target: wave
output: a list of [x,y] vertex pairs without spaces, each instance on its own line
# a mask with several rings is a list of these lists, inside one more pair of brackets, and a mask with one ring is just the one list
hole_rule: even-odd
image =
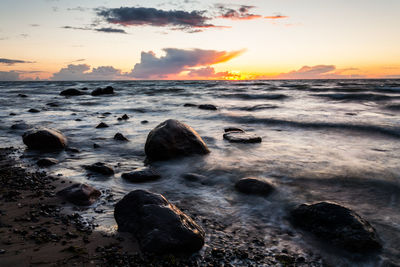
[[260,99],[271,100],[282,100],[288,98],[288,96],[283,94],[256,94],[240,93],[236,93],[234,94],[229,94],[219,95],[219,97],[230,98],[236,98],[248,100]]
[[269,109],[274,109],[279,107],[275,105],[265,104],[261,104],[259,105],[250,106],[238,107],[234,107],[230,109],[236,110],[249,111],[253,111]]
[[312,94],[312,96],[327,98],[331,99],[332,100],[355,101],[385,101],[399,98],[400,97],[388,96],[390,95],[374,94]]
[[365,133],[375,134],[379,134],[388,136],[396,138],[400,138],[400,128],[386,128],[381,126],[371,125],[357,124],[341,123],[319,122],[311,122],[295,121],[279,119],[269,118],[260,118],[252,116],[245,116],[223,115],[226,118],[235,122],[244,124],[245,123],[265,124],[270,125],[277,125],[308,129],[340,130],[355,131]]

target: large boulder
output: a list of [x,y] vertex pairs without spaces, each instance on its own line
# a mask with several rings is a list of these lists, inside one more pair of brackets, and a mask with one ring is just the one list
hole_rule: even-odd
[[104,175],[113,175],[114,173],[114,169],[110,166],[102,162],[96,162],[96,163],[89,165],[85,165],[83,166],[86,170]]
[[90,186],[85,184],[81,184],[77,183],[62,190],[58,192],[57,193],[58,196],[76,205],[83,206],[91,205],[92,204],[101,196],[101,192],[98,190]]
[[43,150],[51,150],[64,149],[67,145],[67,138],[59,131],[54,129],[48,128],[39,128],[37,129],[33,129],[26,132],[22,135],[23,140],[24,144],[28,146],[28,148],[32,149]]
[[145,145],[145,152],[149,160],[166,160],[182,156],[186,156],[196,154],[206,154],[210,152],[207,146],[197,132],[189,126],[176,120],[169,119],[160,124],[149,133]]
[[275,187],[265,180],[259,178],[251,177],[245,177],[247,178],[243,178],[236,182],[235,187],[238,191],[247,194],[263,195],[267,195],[271,193],[274,189],[274,188]]
[[321,202],[311,205],[303,204],[291,211],[291,220],[294,225],[312,233],[319,238],[324,239],[330,242],[334,245],[345,249],[352,252],[366,253],[379,250],[381,246],[379,239],[373,227],[368,222],[353,211],[347,208],[337,204],[328,202]]
[[75,89],[71,88],[73,89],[67,89],[60,92],[60,95],[63,96],[74,96],[83,95],[84,93],[79,90]]
[[98,88],[92,91],[91,94],[93,96],[98,96],[108,94],[114,94],[114,88],[110,86],[105,87],[107,88]]
[[132,233],[138,240],[142,251],[159,254],[172,253],[192,253],[201,249],[204,243],[205,232],[196,222],[168,201],[161,195],[142,190],[135,190],[128,194],[115,205],[114,216],[118,225],[119,231]]

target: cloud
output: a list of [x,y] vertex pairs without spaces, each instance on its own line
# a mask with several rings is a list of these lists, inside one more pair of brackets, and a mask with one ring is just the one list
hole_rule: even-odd
[[170,75],[177,75],[183,71],[192,68],[216,64],[228,61],[238,56],[244,52],[244,50],[234,51],[229,52],[225,51],[194,49],[188,50],[172,48],[166,48],[165,50],[166,56],[158,57],[152,52],[141,52],[141,61],[135,65],[129,76],[136,78],[147,79],[152,78],[157,79],[162,78],[166,78]]
[[40,27],[40,25],[38,24],[30,24],[31,27]]
[[236,10],[232,8],[229,8],[222,4],[217,4],[216,6],[220,13],[221,13],[219,17],[220,18],[235,20],[249,20],[263,18],[261,17],[263,16],[250,13],[250,9],[252,9],[256,7],[254,6],[242,5]]
[[50,80],[63,80],[61,81],[70,80],[112,80],[120,78],[122,76],[121,71],[111,66],[102,66],[95,68],[91,69],[90,65],[84,64],[77,64],[79,65],[70,64],[66,68],[62,68],[59,72],[53,74]]
[[114,33],[118,33],[127,34],[127,32],[126,31],[122,29],[118,29],[109,27],[97,28],[83,27],[65,26],[60,27],[64,29],[81,30],[88,30],[97,32]]
[[275,15],[273,16],[267,16],[263,17],[266,19],[270,19],[274,20],[279,19],[286,19],[290,17],[286,16],[280,15]]
[[219,27],[206,22],[212,18],[210,18],[204,15],[206,11],[195,11],[189,12],[181,10],[171,10],[167,11],[153,8],[137,7],[119,7],[121,8],[97,9],[97,15],[109,23],[122,25],[125,26],[147,26],[170,27],[183,30],[188,29]]
[[122,29],[118,29],[107,27],[102,27],[104,28],[101,28],[93,29],[98,32],[114,33],[120,33],[127,34],[127,32],[126,31]]
[[0,58],[0,64],[12,65],[20,63],[33,63],[35,62],[21,60],[17,60],[2,58]]
[[20,76],[19,78],[19,73],[14,71],[7,71],[9,72],[4,71],[0,71],[0,81],[15,81],[19,80]]
[[353,68],[345,69],[337,69],[335,65],[317,65],[315,66],[304,66],[298,70],[296,70],[286,73],[280,74],[274,78],[285,79],[335,79],[358,78],[362,78],[362,75],[352,74],[347,75],[342,72],[358,70]]

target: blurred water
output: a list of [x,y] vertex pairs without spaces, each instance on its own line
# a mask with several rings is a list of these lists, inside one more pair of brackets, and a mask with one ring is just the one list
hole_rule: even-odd
[[[378,231],[385,244],[383,256],[395,261],[400,261],[400,134],[400,80],[354,80],[350,81],[328,80],[305,81],[148,81],[106,82],[0,82],[0,141],[2,145],[23,147],[21,135],[24,131],[10,129],[11,125],[23,122],[33,126],[47,126],[61,130],[70,140],[69,146],[78,148],[81,153],[61,152],[50,156],[60,159],[59,164],[49,169],[52,174],[63,174],[67,179],[91,184],[101,189],[111,189],[118,199],[131,190],[143,188],[163,194],[175,204],[189,203],[196,212],[234,223],[243,223],[244,227],[270,227],[284,230],[290,227],[285,218],[288,208],[299,203],[325,200],[338,202],[351,208],[369,220]],[[212,152],[208,155],[157,163],[155,167],[163,174],[161,180],[145,184],[130,184],[120,178],[121,173],[143,166],[145,155],[143,149],[148,132],[161,122],[170,118],[177,119],[190,125],[202,136]],[[277,193],[267,198],[244,196],[235,192],[233,185],[239,179],[248,176],[266,177],[278,187]],[[232,144],[222,139],[223,129],[228,126],[239,127],[259,135],[263,138],[262,144]],[[102,161],[115,167],[116,173],[113,177],[89,176],[82,165]],[[104,229],[115,229],[111,206],[105,205],[103,214],[94,214]],[[187,172],[195,172],[209,177],[205,185],[187,182],[179,176]],[[111,96],[92,97],[89,90],[112,85],[116,93]],[[62,90],[70,88],[80,89],[85,87],[89,88],[86,95],[69,97],[58,95]],[[184,103],[213,104],[219,107],[217,111],[201,110],[195,107],[184,107]],[[118,142],[112,138],[116,132],[121,132],[130,142]],[[32,161],[38,154],[26,150],[25,155]],[[110,127],[101,129],[94,128],[100,122],[106,122]],[[117,121],[124,113],[131,117],[126,121]],[[28,113],[29,108],[39,109],[41,113]],[[95,142],[100,148],[92,148]],[[22,93],[29,97],[18,97]]]

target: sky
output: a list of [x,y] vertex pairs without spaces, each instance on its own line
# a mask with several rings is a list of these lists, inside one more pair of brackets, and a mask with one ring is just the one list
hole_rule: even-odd
[[225,79],[232,80],[255,79],[400,78],[400,0],[230,0],[172,0],[168,1],[98,0],[0,0],[0,80],[119,80],[152,79]]

